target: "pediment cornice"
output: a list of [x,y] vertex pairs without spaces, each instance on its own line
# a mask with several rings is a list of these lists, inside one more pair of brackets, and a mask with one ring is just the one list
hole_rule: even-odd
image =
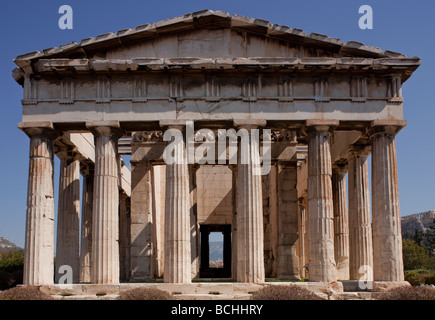
[[18,66],[32,59],[78,55],[97,51],[115,46],[123,45],[160,36],[165,34],[203,28],[209,29],[216,28],[229,28],[257,34],[301,45],[322,48],[326,50],[338,53],[344,56],[358,56],[371,58],[402,57],[407,57],[397,52],[385,51],[379,48],[352,41],[345,43],[341,40],[317,33],[308,34],[301,30],[271,23],[265,20],[246,17],[221,11],[204,10],[150,24],[141,25],[133,29],[125,29],[112,33],[107,33],[94,37],[87,38],[77,42],[20,55],[15,60]]
[[[133,29],[125,29],[112,33],[108,33],[57,47],[50,48],[21,55],[13,60],[21,70],[15,70],[13,75],[16,81],[21,82],[23,73],[31,73],[36,70],[44,71],[71,68],[78,71],[82,69],[99,71],[109,66],[114,70],[135,69],[142,66],[153,69],[181,67],[214,69],[218,67],[227,68],[246,66],[258,67],[262,69],[281,67],[302,68],[309,66],[340,69],[353,67],[358,68],[393,68],[398,67],[411,73],[420,65],[420,58],[409,58],[402,54],[390,51],[386,51],[354,41],[346,42],[317,33],[308,34],[301,30],[275,24],[264,20],[245,17],[221,11],[204,10],[150,24],[141,25]],[[120,47],[127,47],[133,44],[184,31],[207,29],[211,30],[223,28],[249,33],[279,40],[285,43],[322,50],[326,53],[327,57],[279,58],[256,57],[250,58],[219,58],[215,59],[201,58],[173,58],[169,59],[149,58],[139,58],[126,60],[96,59],[94,54]],[[408,76],[404,75],[401,80],[405,80]]]

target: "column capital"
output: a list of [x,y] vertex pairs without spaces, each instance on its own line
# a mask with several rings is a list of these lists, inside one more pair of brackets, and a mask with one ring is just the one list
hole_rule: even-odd
[[18,123],[17,127],[21,130],[30,138],[34,137],[50,139],[52,140],[54,139],[59,135],[59,131],[55,129],[52,122],[48,121],[36,121],[34,122],[22,122]]
[[159,142],[163,142],[163,132],[160,130],[153,130],[151,131],[138,131],[132,132],[132,144],[153,143]]
[[401,129],[405,127],[407,123],[406,120],[375,120],[371,122],[370,126],[367,130],[368,135],[372,138],[374,136],[378,134],[383,134],[396,135]]
[[82,164],[83,166],[81,170],[81,174],[84,176],[93,176],[94,174],[94,166],[93,162],[92,164],[87,163],[83,165],[83,162]]
[[300,206],[305,208],[307,204],[306,205],[307,200],[306,197],[300,197],[299,196],[298,201],[299,206]]
[[118,138],[122,136],[122,130],[119,121],[114,120],[112,121],[96,121],[86,122],[86,127],[91,131],[94,136],[113,136]]
[[59,159],[64,160],[82,160],[83,158],[78,152],[76,147],[74,146],[55,146],[55,153],[58,157]]
[[261,127],[265,127],[267,123],[267,120],[263,119],[234,119],[233,121],[233,125],[237,128],[255,129]]
[[193,122],[192,120],[174,119],[163,119],[165,120],[160,120],[159,123],[160,127],[164,128],[165,129],[178,129],[181,131],[183,131],[190,122],[194,123]]
[[348,163],[336,163],[332,165],[332,171],[333,173],[342,174],[344,175],[345,174],[348,172]]
[[367,157],[370,155],[371,151],[371,146],[369,145],[352,145],[349,150],[348,153],[348,160],[350,160],[360,156],[364,156]]
[[338,126],[340,122],[338,120],[320,119],[309,119],[311,120],[306,120],[305,125],[305,129],[308,134],[315,133],[330,133]]

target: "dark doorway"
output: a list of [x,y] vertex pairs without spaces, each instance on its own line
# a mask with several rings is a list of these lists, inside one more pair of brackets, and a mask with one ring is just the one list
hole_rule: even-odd
[[[200,225],[200,278],[231,278],[231,225]],[[212,249],[213,258],[211,261],[211,254],[210,249]],[[210,247],[211,242],[214,247]],[[222,249],[219,253],[217,249]],[[212,238],[212,242],[209,239]]]

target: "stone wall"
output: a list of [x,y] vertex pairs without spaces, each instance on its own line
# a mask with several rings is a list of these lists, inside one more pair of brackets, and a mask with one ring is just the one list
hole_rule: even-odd
[[278,256],[277,271],[277,277],[282,278],[299,278],[299,258],[297,254],[298,240],[298,206],[297,183],[297,168],[295,163],[289,163],[285,164],[278,164],[277,173],[278,184],[277,188],[278,192],[278,216],[277,220],[278,224],[277,255]]
[[201,166],[197,173],[197,186],[198,208],[198,224],[232,224],[232,214],[233,210],[232,205],[232,172],[227,166],[221,165],[212,165],[208,166]]
[[164,235],[165,203],[165,185],[166,173],[164,165],[153,165],[153,179],[154,195],[153,199],[154,209],[154,214],[153,218],[154,222],[154,234],[153,241],[154,247],[155,271],[154,273],[156,277],[163,277],[164,263]]
[[272,166],[269,174],[262,177],[263,205],[264,242],[265,276],[273,278],[297,278],[300,276],[299,271],[299,259],[297,250],[298,244],[298,214],[297,181],[297,172],[296,165],[292,163],[284,164],[280,163]]

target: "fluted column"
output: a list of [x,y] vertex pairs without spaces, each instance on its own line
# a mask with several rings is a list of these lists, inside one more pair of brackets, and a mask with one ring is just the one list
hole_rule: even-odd
[[173,163],[166,163],[166,192],[165,197],[166,201],[165,210],[165,242],[164,281],[170,283],[191,283],[191,259],[190,226],[190,201],[189,174],[186,156],[186,148],[183,136],[185,127],[181,125],[168,125],[167,132],[174,134],[175,140],[170,143],[166,150],[172,150]]
[[341,166],[334,166],[332,173],[333,203],[334,205],[334,246],[335,258],[337,269],[337,278],[341,280],[349,280],[349,236],[348,213],[346,179],[347,168],[343,165]]
[[306,246],[307,248],[306,235],[306,199],[301,196],[298,200],[298,207],[299,211],[298,220],[299,244],[299,269],[301,277],[307,277],[306,273],[305,266],[307,260]]
[[350,249],[350,278],[354,280],[373,280],[373,253],[372,236],[370,212],[370,197],[368,173],[368,166],[367,159],[369,155],[369,149],[362,147],[354,147],[350,153],[349,164],[349,175],[348,179],[349,185],[349,217]]
[[199,226],[197,216],[197,182],[196,178],[197,170],[201,167],[198,165],[189,165],[189,169],[190,199],[190,227],[191,249],[191,260],[192,264],[191,268],[192,278],[193,279],[199,276],[200,261],[199,260],[200,237]]
[[308,176],[307,203],[308,207],[307,220],[307,236],[309,239],[309,280],[317,282],[329,282],[337,280],[336,268],[334,252],[333,200],[332,191],[332,167],[330,149],[331,128],[339,123],[332,121],[321,121],[307,121],[308,145]]
[[57,231],[56,254],[55,282],[58,283],[60,278],[65,274],[61,272],[60,267],[65,266],[71,267],[73,284],[79,282],[79,265],[80,243],[80,161],[77,159],[66,150],[58,152],[60,163],[58,212]]
[[120,277],[120,281],[124,282],[130,279],[130,252],[131,246],[130,241],[130,229],[131,225],[130,220],[130,199],[128,195],[124,192],[120,192],[119,199],[120,197],[119,210],[119,249]]
[[119,124],[120,123],[115,121],[87,123],[87,127],[90,129],[94,136],[95,142],[95,162],[93,202],[92,235],[91,274],[91,282],[97,284],[114,284],[119,283],[119,246],[118,242],[119,232],[119,219],[118,215],[119,203],[119,171],[118,148],[118,140],[121,135]]
[[26,228],[24,258],[24,265],[23,284],[33,286],[53,284],[54,274],[54,268],[53,264],[54,252],[54,167],[53,157],[54,153],[53,139],[55,138],[56,133],[51,122],[25,123],[22,122],[17,126],[28,135],[30,139],[29,162],[29,169],[27,199]]
[[232,211],[231,236],[232,248],[231,246],[232,254],[231,277],[237,280],[237,205],[238,199],[237,176],[238,178],[237,169],[237,165],[233,164],[230,164],[229,167],[232,172]]
[[259,126],[255,124],[243,124],[239,123],[239,133],[241,136],[238,146],[237,179],[237,191],[238,195],[237,200],[237,282],[260,283],[265,281],[264,256],[264,242],[262,192],[262,182],[260,168],[260,146],[259,139],[255,137],[253,130]]
[[93,166],[92,168],[88,168],[86,174],[83,175],[82,205],[81,222],[81,231],[80,254],[80,282],[87,283],[91,282],[90,269],[91,263],[92,241],[92,227],[93,205],[93,191],[94,181]]
[[374,263],[373,268],[374,280],[385,281],[404,281],[402,253],[402,245],[400,213],[396,154],[395,135],[405,124],[404,122],[393,125],[383,125],[375,121],[372,125],[371,131],[372,155],[372,208],[373,230],[373,253]]

